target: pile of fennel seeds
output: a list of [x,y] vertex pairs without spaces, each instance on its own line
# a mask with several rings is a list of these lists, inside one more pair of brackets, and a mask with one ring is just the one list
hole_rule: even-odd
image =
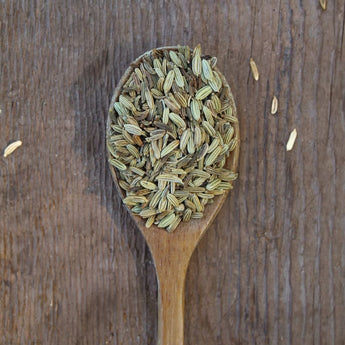
[[228,156],[237,146],[238,142],[233,124],[238,121],[233,111],[234,102],[228,88],[224,86],[221,77],[215,69],[217,58],[201,55],[201,48],[199,44],[193,51],[187,46],[180,46],[175,50],[167,49],[161,50],[155,49],[144,55],[122,87],[120,96],[111,106],[109,111],[110,127],[107,137],[107,146],[111,156],[109,163],[116,168],[119,185],[125,192],[124,202],[134,214],[146,219],[146,228],[154,224],[170,232],[175,230],[181,221],[187,222],[192,219],[202,218],[205,206],[213,202],[213,198],[232,188],[232,183],[237,177],[236,173],[224,168]]

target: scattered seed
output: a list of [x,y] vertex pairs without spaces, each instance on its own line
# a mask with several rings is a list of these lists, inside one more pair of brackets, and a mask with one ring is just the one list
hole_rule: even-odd
[[287,151],[291,151],[292,150],[297,136],[297,132],[296,127],[290,134],[288,141],[286,145],[286,149]]
[[250,58],[250,66],[252,71],[253,77],[257,82],[259,79],[259,74],[257,66],[254,60],[252,59],[254,58]]
[[18,140],[16,141],[15,141],[10,144],[5,148],[3,153],[3,157],[6,157],[13,153],[16,149],[22,145],[22,141]]
[[276,113],[278,109],[278,100],[276,96],[274,96],[272,100],[271,109],[271,114],[274,114],[272,115],[276,114]]
[[327,8],[327,0],[320,0],[320,4],[323,10],[326,10]]

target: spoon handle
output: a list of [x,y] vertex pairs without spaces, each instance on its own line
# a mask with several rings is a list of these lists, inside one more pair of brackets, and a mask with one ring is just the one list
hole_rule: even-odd
[[155,264],[158,282],[159,291],[158,302],[158,345],[183,345],[184,341],[184,293],[185,279],[187,270],[191,255],[195,247],[197,241],[187,241],[184,237],[181,239],[175,237],[173,241],[167,236],[170,235],[164,233],[154,240],[150,239],[151,251]]
[[171,267],[171,270],[167,270],[162,274],[158,274],[159,295],[158,298],[158,345],[183,345],[184,339],[184,288],[187,265],[184,267]]

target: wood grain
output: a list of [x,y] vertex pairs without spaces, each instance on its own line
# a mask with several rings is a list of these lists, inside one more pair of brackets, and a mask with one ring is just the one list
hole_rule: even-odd
[[[129,63],[142,53],[156,46],[202,43],[203,52],[216,54],[220,68],[232,87],[239,113],[241,138],[240,178],[215,221],[192,256],[186,280],[185,344],[343,344],[345,337],[343,322],[345,315],[345,178],[344,171],[345,103],[344,4],[342,0],[329,1],[326,12],[321,9],[318,0],[291,1],[199,1],[49,0],[19,1],[1,0],[0,8],[0,147],[4,148],[11,140],[20,139],[24,145],[0,162],[0,344],[157,344],[157,285],[152,258],[143,238],[123,206],[114,188],[106,161],[105,144],[105,129],[107,110],[113,90]],[[291,130],[296,127],[298,134],[294,149],[286,153],[285,145]],[[259,68],[260,81],[254,82],[249,65],[250,56],[254,58]],[[276,116],[270,114],[271,99],[275,93],[279,101],[279,110]]]

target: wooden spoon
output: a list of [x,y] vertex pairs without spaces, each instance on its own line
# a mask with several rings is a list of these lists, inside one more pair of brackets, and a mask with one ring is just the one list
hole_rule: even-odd
[[[203,235],[216,216],[226,198],[227,193],[215,198],[213,204],[206,205],[203,218],[185,223],[181,223],[173,233],[170,233],[153,225],[149,228],[145,228],[145,221],[140,217],[135,215],[129,210],[130,213],[144,237],[149,247],[154,260],[158,282],[159,291],[158,302],[158,345],[183,345],[184,339],[184,289],[186,272],[192,253]],[[114,102],[118,100],[123,85],[128,79],[133,71],[140,63],[143,57],[150,52],[147,52],[134,61],[124,74],[114,92],[110,107],[110,111],[112,111]],[[239,143],[227,160],[226,167],[233,171],[236,171],[238,162],[239,152]],[[216,67],[215,69],[222,77],[223,85],[227,89],[229,98],[232,104],[233,111],[233,115],[236,116],[236,106],[229,85],[224,77]],[[116,186],[120,194],[125,197],[123,192],[118,183],[118,179],[115,168],[110,165],[111,172]],[[237,122],[233,125],[235,129],[234,136],[239,142],[239,127]],[[177,50],[177,47],[163,47],[158,49]],[[108,118],[107,130],[108,134],[110,130],[110,122]]]

